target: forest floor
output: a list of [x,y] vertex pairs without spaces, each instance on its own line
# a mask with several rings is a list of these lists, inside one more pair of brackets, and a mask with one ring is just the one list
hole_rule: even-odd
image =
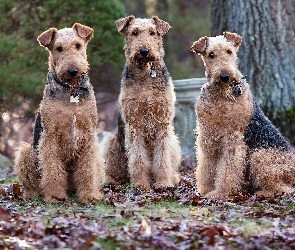
[[0,249],[132,249],[265,249],[295,249],[295,209],[294,196],[283,196],[272,198],[258,198],[254,196],[242,195],[216,199],[207,199],[198,195],[195,188],[194,169],[196,165],[188,160],[184,160],[181,169],[182,179],[178,187],[160,190],[147,191],[135,189],[127,185],[123,186],[108,186],[101,189],[104,197],[100,202],[91,204],[81,204],[73,197],[65,203],[53,204],[47,204],[38,198],[26,202],[22,197],[22,189],[14,177],[3,178],[0,182]]

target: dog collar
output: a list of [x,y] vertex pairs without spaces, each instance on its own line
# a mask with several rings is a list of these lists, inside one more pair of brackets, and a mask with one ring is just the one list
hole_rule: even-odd
[[[64,87],[64,88],[69,90],[71,89],[71,85],[67,83],[62,81],[55,73],[50,71],[49,73],[48,71],[47,81],[48,79],[50,83],[52,79],[57,83]],[[87,74],[83,74],[80,80],[81,83],[81,87],[80,85],[79,90],[87,91],[89,87],[83,86],[89,80],[89,76]]]
[[[87,74],[83,74],[80,80],[81,84],[81,85],[77,91],[75,92],[71,92],[70,99],[69,101],[72,103],[77,103],[79,102],[80,94],[80,90],[84,91],[88,91],[90,89],[84,84],[87,83],[89,81],[89,77]],[[53,81],[60,85],[67,90],[71,91],[71,85],[67,83],[62,81],[54,72],[50,71],[49,70],[47,77],[47,83],[45,84],[49,84]]]

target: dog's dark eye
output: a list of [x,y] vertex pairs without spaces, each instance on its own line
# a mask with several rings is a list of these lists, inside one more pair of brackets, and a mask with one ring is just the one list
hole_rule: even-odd
[[133,36],[138,36],[138,32],[135,31],[133,32],[132,33]]
[[150,34],[152,36],[156,35],[155,34],[155,32],[151,31]]
[[227,50],[227,52],[230,56],[232,53],[232,51],[231,50]]
[[212,58],[214,58],[214,53],[212,51],[210,54],[209,52],[209,57]]
[[81,47],[81,45],[77,43],[76,45],[76,49],[79,50]]
[[62,52],[63,50],[64,49],[60,46],[59,46],[55,49],[59,52]]

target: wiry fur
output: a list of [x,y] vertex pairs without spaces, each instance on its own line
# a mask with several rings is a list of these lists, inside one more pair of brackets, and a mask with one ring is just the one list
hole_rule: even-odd
[[[24,197],[29,198],[37,194],[44,194],[45,201],[52,202],[66,199],[69,192],[75,191],[80,201],[99,199],[99,186],[102,182],[103,172],[103,162],[101,156],[96,132],[97,116],[97,108],[93,88],[87,75],[88,65],[86,51],[87,44],[93,35],[93,29],[77,23],[71,28],[66,28],[59,30],[52,28],[41,34],[38,38],[39,43],[49,51],[49,71],[39,111],[36,117],[33,144],[22,143],[16,154],[15,163],[15,173],[19,180],[24,186]],[[69,102],[72,97],[80,98],[74,102]],[[71,73],[74,69],[78,72]]]
[[294,191],[295,177],[295,158],[289,145],[281,134],[264,115],[253,98],[248,84],[237,66],[237,52],[243,38],[235,33],[226,32],[222,35],[215,37],[203,37],[192,44],[192,50],[200,54],[204,62],[208,81],[202,88],[200,96],[196,102],[197,126],[196,132],[197,136],[196,140],[197,158],[198,163],[196,174],[198,191],[203,195],[209,197],[223,195],[237,194],[241,192],[255,192],[261,195],[273,195],[278,193]]
[[[150,188],[152,184],[157,188],[165,186],[171,186],[179,183],[179,175],[178,168],[180,164],[181,156],[181,149],[178,139],[175,134],[173,125],[175,96],[173,84],[166,67],[163,59],[164,53],[162,36],[169,31],[170,25],[164,21],[155,16],[150,19],[142,19],[129,16],[128,17],[117,20],[116,25],[119,32],[125,36],[125,46],[124,46],[126,61],[125,69],[123,73],[119,98],[119,111],[123,122],[116,136],[114,136],[106,149],[106,180],[111,182],[128,172],[132,184],[138,187]],[[127,152],[128,159],[128,167],[122,160]],[[142,50],[148,49],[148,53],[145,56]]]

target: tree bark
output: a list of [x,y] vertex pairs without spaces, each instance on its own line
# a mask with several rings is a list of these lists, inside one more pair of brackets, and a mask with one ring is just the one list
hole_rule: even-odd
[[255,97],[264,112],[281,131],[295,143],[295,40],[295,27],[294,23],[295,15],[295,5],[294,0],[222,0],[211,0],[211,16],[212,26],[211,31],[213,36],[218,35],[227,30],[232,32],[236,32],[243,37],[243,42],[240,48],[239,55],[239,67],[241,72],[246,75]]

